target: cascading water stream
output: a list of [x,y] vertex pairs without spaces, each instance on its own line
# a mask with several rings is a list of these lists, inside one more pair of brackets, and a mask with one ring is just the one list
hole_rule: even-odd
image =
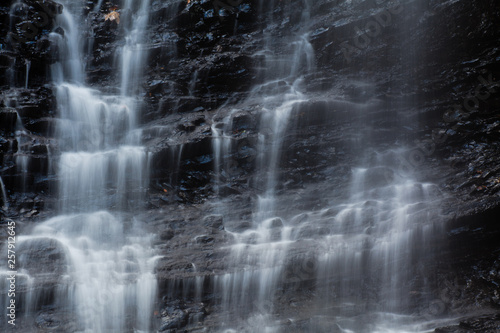
[[31,141],[27,134],[27,132],[22,123],[20,119],[19,115],[16,110],[17,117],[15,134],[18,147],[15,155],[15,159],[17,167],[17,171],[21,174],[21,187],[24,193],[26,189],[27,180],[30,161],[28,154],[30,147]]
[[144,0],[139,2],[131,0],[126,0],[123,9],[124,13],[132,14],[130,22],[124,22],[127,33],[125,40],[125,44],[121,51],[121,56],[120,60],[121,66],[121,94],[124,96],[137,93],[140,86],[141,73],[144,65],[146,55],[143,43],[145,30],[148,23],[149,6],[150,0]]
[[[360,152],[360,163],[352,172],[350,179],[350,193],[344,201],[330,200],[326,208],[319,211],[303,211],[297,215],[290,214],[293,210],[286,196],[278,193],[281,177],[283,148],[292,115],[300,113],[300,108],[310,97],[302,88],[303,77],[314,70],[314,52],[309,40],[309,10],[311,3],[302,0],[302,16],[296,25],[301,27],[297,34],[286,37],[272,35],[272,29],[264,28],[265,42],[259,54],[265,56],[262,71],[263,83],[256,85],[241,106],[258,105],[262,110],[258,137],[255,182],[260,191],[253,210],[252,227],[244,231],[228,231],[234,237],[228,273],[214,277],[215,290],[221,293],[221,307],[228,315],[221,328],[279,331],[279,319],[273,316],[277,294],[283,289],[303,281],[316,281],[316,300],[310,311],[290,320],[311,319],[307,332],[329,332],[334,325],[341,332],[418,332],[426,330],[426,324],[409,315],[403,315],[413,304],[432,304],[432,295],[426,294],[426,269],[421,263],[431,255],[433,238],[440,233],[437,203],[443,196],[434,184],[416,181],[412,175],[399,173],[398,160],[407,152],[406,148],[377,151],[375,147],[371,148],[372,136],[369,128],[358,133],[352,149]],[[216,191],[231,178],[232,161],[223,157],[230,156],[235,149],[231,135],[233,116],[239,112],[236,106],[220,123],[214,122],[212,126]],[[361,129],[377,106],[377,101],[369,101],[359,105],[352,103],[353,114],[359,108],[369,112],[357,121]],[[266,23],[272,26],[280,23],[273,21],[273,2],[261,2],[261,12],[269,15]],[[282,54],[277,49],[284,39],[291,45],[290,52]],[[233,216],[221,203],[215,210],[222,215]],[[298,259],[293,256],[296,247],[309,249]],[[325,198],[335,198],[334,194],[323,193]],[[240,327],[237,320],[245,322]]]
[[31,67],[31,61],[27,60],[26,59],[26,64],[25,62],[26,68],[25,85],[25,89],[28,89],[29,78],[29,74]]
[[[337,323],[346,328],[359,332],[418,332],[425,331],[425,324],[409,316],[400,315],[417,303],[430,304],[433,297],[428,293],[425,278],[427,274],[426,268],[419,264],[429,257],[434,247],[432,243],[433,237],[440,234],[439,223],[439,210],[436,205],[443,196],[437,186],[430,183],[423,183],[398,175],[386,162],[399,153],[389,152],[380,155],[381,160],[362,168],[353,169],[351,179],[351,190],[347,202],[334,204],[329,208],[318,213],[311,212],[306,219],[302,218],[301,227],[296,231],[299,235],[301,229],[315,227],[326,227],[328,231],[326,236],[319,241],[319,248],[315,262],[317,277],[323,283],[317,286],[318,291],[316,330],[332,324],[326,318],[337,315]],[[353,317],[349,313],[358,313]]]
[[[19,236],[21,272],[35,281],[35,285],[54,294],[54,304],[77,323],[76,331],[89,333],[120,332],[148,332],[152,330],[153,304],[157,293],[156,279],[153,272],[157,257],[151,247],[152,236],[145,231],[142,223],[126,211],[141,209],[148,182],[148,159],[146,149],[140,146],[139,137],[128,135],[137,128],[136,115],[139,103],[136,93],[140,83],[143,64],[146,54],[140,43],[147,27],[149,2],[144,0],[137,8],[137,2],[128,1],[123,9],[130,17],[124,20],[126,45],[119,53],[122,76],[120,84],[122,91],[121,96],[106,95],[85,85],[85,71],[81,30],[84,24],[78,20],[83,10],[82,4],[66,1],[57,22],[65,33],[53,32],[49,36],[59,49],[60,60],[51,69],[60,117],[56,129],[61,155],[57,166],[59,203],[58,208],[60,215],[37,225],[29,235]],[[55,285],[48,286],[43,277],[44,268],[34,258],[48,248],[57,252],[57,259],[52,258]],[[44,293],[34,289],[27,293],[27,310],[44,301]],[[22,160],[17,164],[24,167]]]
[[84,67],[82,60],[82,45],[79,26],[72,13],[79,13],[83,10],[80,5],[76,3],[67,2],[63,2],[65,9],[57,18],[58,24],[64,31],[64,36],[58,33],[54,32],[50,34],[53,44],[55,44],[60,53],[64,55],[64,59],[52,65],[51,72],[53,81],[59,84],[65,82],[70,82],[78,84],[82,84],[85,82]]
[[[440,233],[438,203],[442,195],[434,184],[419,181],[417,176],[400,172],[396,166],[407,148],[376,147],[369,126],[364,126],[380,101],[352,102],[332,93],[320,97],[355,114],[366,111],[366,115],[351,119],[357,129],[349,149],[360,152],[349,164],[352,169],[344,174],[345,183],[331,184],[332,191],[313,194],[315,203],[294,208],[290,193],[283,193],[287,144],[296,141],[290,130],[315,95],[307,88],[308,77],[315,74],[315,54],[310,41],[312,0],[295,1],[294,5],[301,7],[299,16],[285,16],[298,11],[282,1],[260,1],[257,7],[266,19],[261,49],[252,56],[261,66],[256,69],[255,84],[244,101],[221,108],[233,107],[222,120],[215,115],[212,126],[215,193],[219,195],[225,183],[231,181],[234,162],[230,157],[239,149],[232,122],[241,109],[247,108],[259,112],[255,149],[255,173],[250,185],[255,194],[245,226],[240,229],[217,229],[231,236],[234,242],[223,249],[229,254],[219,272],[209,272],[189,261],[183,264],[179,278],[167,285],[166,294],[173,298],[179,295],[195,303],[212,302],[218,328],[223,332],[283,332],[287,322],[304,323],[302,331],[315,332],[397,333],[426,331],[425,316],[410,314],[413,304],[432,304],[433,296],[427,293],[425,259],[431,255],[434,235]],[[54,311],[69,322],[75,323],[74,331],[88,333],[151,332],[157,286],[154,268],[158,257],[152,248],[153,236],[145,232],[145,224],[130,212],[142,208],[149,179],[150,153],[140,144],[144,133],[139,124],[141,78],[147,55],[144,47],[152,1],[123,0],[120,27],[125,37],[115,56],[115,66],[120,78],[113,95],[86,86],[83,43],[80,38],[82,3],[66,0],[64,10],[57,23],[65,33],[55,30],[49,36],[59,50],[60,60],[51,67],[59,116],[55,134],[61,154],[54,168],[58,177],[58,215],[35,226],[30,233],[19,237],[19,280],[23,290],[24,316],[37,316],[38,322],[43,322],[43,311]],[[170,151],[173,169],[169,183],[177,184],[182,163],[193,148],[183,142]],[[307,299],[310,305],[301,307],[302,312],[291,310],[284,316],[276,310],[282,303],[295,304],[285,293],[289,288],[295,288],[293,297]],[[16,133],[19,144],[16,161],[20,173],[27,174],[29,161],[23,152],[23,132],[21,124]],[[236,215],[224,201],[214,202],[216,213],[224,215],[224,221]],[[151,136],[165,138],[168,126],[156,124],[144,130]],[[199,73],[195,70],[185,89],[194,100]],[[187,316],[187,310],[174,309],[196,324],[204,312]],[[46,299],[51,299],[51,307],[34,313]],[[275,18],[277,5],[284,8],[283,21]],[[305,185],[296,191],[298,196],[313,190]],[[169,324],[169,309],[162,310],[162,320]],[[3,205],[8,202],[0,177]],[[94,10],[96,14],[105,4],[99,0]],[[211,248],[206,258],[215,258]],[[209,296],[206,289],[210,279]]]
[[[309,11],[312,4],[308,1],[302,1],[303,15],[297,23],[303,28],[295,34],[285,38],[278,43],[288,43],[289,53],[282,55],[277,50],[279,46],[271,28],[266,28],[263,49],[255,54],[256,57],[265,56],[263,69],[260,75],[264,81],[254,87],[245,103],[260,105],[262,112],[258,147],[257,166],[258,182],[263,191],[259,196],[255,205],[252,222],[253,228],[244,232],[230,232],[236,241],[232,248],[231,265],[245,267],[242,271],[215,277],[214,288],[222,294],[222,308],[237,317],[249,317],[251,329],[264,329],[269,332],[273,331],[269,316],[272,311],[273,296],[283,275],[283,260],[286,256],[290,239],[291,228],[284,226],[282,221],[276,214],[275,208],[276,192],[280,170],[280,160],[283,139],[286,134],[289,118],[295,106],[304,101],[301,84],[303,76],[314,68],[314,51],[308,39]],[[230,178],[231,168],[231,161],[223,160],[234,147],[230,135],[232,131],[232,118],[237,108],[223,120],[222,126],[214,122],[212,129],[214,139],[213,143],[215,159],[216,189],[222,184],[222,177],[226,179]],[[272,14],[275,2],[261,1],[260,6],[261,14],[268,17],[269,27],[275,24]],[[235,318],[226,318],[226,322],[221,324],[222,327],[231,327]],[[219,212],[225,215],[224,207],[219,207]]]

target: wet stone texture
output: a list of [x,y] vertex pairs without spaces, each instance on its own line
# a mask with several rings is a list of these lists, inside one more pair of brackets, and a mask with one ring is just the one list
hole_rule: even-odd
[[[290,203],[282,216],[326,209],[330,201],[347,199],[350,169],[358,163],[364,143],[356,143],[360,121],[372,132],[374,151],[403,143],[414,148],[399,163],[399,174],[416,174],[419,180],[436,183],[446,196],[440,207],[445,238],[427,246],[440,250],[432,254],[433,294],[437,296],[430,303],[418,304],[419,294],[412,294],[416,305],[408,313],[459,318],[458,323],[436,328],[438,333],[500,332],[500,317],[494,313],[500,306],[500,226],[497,219],[500,213],[500,57],[498,21],[500,9],[496,1],[406,1],[401,15],[395,9],[379,32],[356,38],[356,29],[377,20],[373,13],[384,6],[384,1],[318,1],[313,2],[310,41],[314,50],[316,69],[304,78],[309,100],[294,107],[286,132],[277,193],[280,201]],[[262,105],[245,102],[253,86],[263,81],[264,58],[257,54],[264,42],[264,27],[282,33],[295,29],[292,23],[302,12],[301,1],[276,1],[272,12],[275,22],[285,22],[266,27],[256,1],[243,1],[236,14],[228,11],[221,17],[214,15],[212,2],[194,0],[188,6],[185,1],[152,1],[151,28],[144,46],[150,49],[142,90],[141,136],[151,155],[151,177],[145,210],[139,214],[156,236],[154,245],[162,256],[155,269],[160,288],[155,314],[156,326],[159,332],[201,332],[204,327],[211,331],[225,319],[219,300],[222,296],[213,287],[215,278],[228,272],[229,245],[235,242],[233,233],[252,229],[252,211],[263,186],[255,173]],[[64,9],[55,1],[46,1],[48,8],[39,8],[39,1],[23,1],[30,8],[15,14],[15,33],[24,40],[2,39],[0,54],[0,171],[10,206],[0,208],[2,228],[7,217],[17,220],[22,232],[54,213],[57,177],[54,164],[60,154],[54,131],[57,112],[49,70],[56,53],[47,36],[54,27],[54,19]],[[98,1],[88,1],[87,20],[93,27],[93,40],[87,61],[88,85],[113,93],[118,77],[110,64],[123,35],[120,26],[103,18],[119,1],[106,2],[98,13],[91,10]],[[53,274],[66,268],[57,244],[47,244],[39,253],[22,253],[28,263],[36,260],[46,270],[47,295],[33,317],[22,321],[27,332],[71,332],[79,330],[74,315],[54,306],[52,291],[61,283]],[[330,326],[318,327],[308,315],[317,296],[317,283],[329,284],[301,274],[300,283],[293,279],[281,285],[273,312],[281,329],[290,332],[333,332]],[[221,187],[215,184],[214,128],[223,127],[222,121],[237,108],[229,136],[234,144],[224,157],[234,163],[220,171]],[[33,23],[37,12],[50,10],[49,20],[33,35],[24,30],[23,23]],[[0,4],[0,34],[10,35],[10,4]],[[361,293],[368,306],[377,303],[378,295],[368,278]],[[301,230],[304,238],[312,239],[328,233],[327,224]],[[310,243],[296,245],[294,255],[307,255]],[[380,169],[369,181],[386,181],[387,173]],[[343,309],[341,314],[354,317],[364,309]],[[222,201],[231,213],[222,217],[217,207]],[[272,228],[282,229],[282,221],[272,221]],[[27,87],[25,80],[28,61],[31,67]],[[330,199],[322,198],[324,192],[334,193]],[[203,294],[197,295],[196,286],[202,285]],[[415,45],[422,46],[414,53],[400,50],[413,50]],[[270,309],[255,309],[266,316]],[[279,81],[272,89],[284,89]],[[21,156],[30,162],[23,166]]]

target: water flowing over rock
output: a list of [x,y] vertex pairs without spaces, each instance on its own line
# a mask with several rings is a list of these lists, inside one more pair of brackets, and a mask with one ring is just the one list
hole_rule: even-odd
[[[0,247],[7,253],[15,223],[16,328],[1,315],[0,330],[26,332],[144,333],[149,332],[381,332],[499,332],[500,280],[499,234],[500,153],[498,20],[500,8],[495,1],[371,0],[154,0],[132,1],[12,0],[0,5],[0,93]],[[0,308],[9,307],[12,269],[5,254],[0,270]]]
[[[39,222],[28,235],[18,236],[20,271],[28,275],[33,287],[24,291],[29,295],[24,306],[28,310],[51,306],[56,308],[43,319],[37,318],[36,325],[41,329],[60,311],[65,311],[71,319],[64,326],[66,331],[101,332],[123,332],[129,329],[147,331],[151,330],[151,321],[157,285],[154,273],[155,251],[149,246],[152,236],[142,228],[142,221],[118,211],[141,207],[148,176],[147,154],[144,147],[128,138],[127,133],[136,129],[137,95],[122,90],[122,95],[101,96],[100,92],[85,85],[85,53],[80,29],[85,25],[81,20],[85,7],[68,1],[54,22],[55,31],[48,34],[52,44],[57,50],[59,59],[53,64],[51,69],[58,115],[54,136],[58,142],[59,158],[54,172],[58,179],[58,206],[55,212],[80,215],[59,215],[44,222]],[[137,10],[130,5],[126,9],[133,20],[124,35],[129,47],[137,50],[131,55],[126,49],[120,53],[136,80],[140,80],[142,63],[136,60],[145,56],[144,48],[138,46],[137,38],[129,37],[144,29],[143,21],[148,21],[146,10]],[[15,162],[22,167],[22,172],[27,173],[31,157],[19,155]],[[124,75],[122,86],[126,86],[133,78]],[[27,131],[19,124],[18,131]],[[117,209],[113,213],[102,209]],[[47,287],[43,284],[50,283],[54,286]]]

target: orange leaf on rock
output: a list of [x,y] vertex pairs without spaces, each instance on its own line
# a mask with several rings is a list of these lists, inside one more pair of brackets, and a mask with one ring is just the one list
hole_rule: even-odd
[[105,15],[105,21],[109,20],[112,21],[116,21],[117,24],[121,23],[120,22],[120,16],[118,12],[114,11],[110,12],[110,13]]

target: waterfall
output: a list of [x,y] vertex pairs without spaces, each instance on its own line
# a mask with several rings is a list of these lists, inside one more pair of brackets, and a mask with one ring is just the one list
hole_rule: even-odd
[[25,65],[26,65],[26,69],[25,84],[25,89],[28,89],[29,75],[30,70],[31,66],[31,62],[30,60],[26,60]]
[[194,97],[194,93],[196,88],[198,77],[198,70],[195,70],[193,74],[192,75],[189,85],[189,95],[190,97]]
[[[245,103],[260,106],[261,112],[258,154],[256,161],[257,171],[256,183],[262,190],[253,209],[252,229],[243,232],[229,231],[236,241],[231,248],[230,267],[246,267],[241,271],[214,277],[214,288],[222,294],[222,306],[223,310],[237,317],[247,317],[253,322],[250,326],[252,330],[264,329],[268,332],[273,332],[270,316],[273,310],[274,295],[283,277],[284,262],[291,243],[291,228],[283,224],[283,220],[276,213],[276,193],[281,167],[280,162],[283,142],[292,112],[296,106],[305,101],[305,96],[302,91],[303,77],[314,69],[314,52],[309,40],[309,16],[311,1],[305,0],[300,2],[303,8],[302,17],[295,23],[301,27],[299,31],[279,39],[273,35],[272,29],[264,27],[264,45],[254,56],[264,58],[262,70],[259,74],[263,82],[255,85]],[[214,123],[212,127],[215,162],[216,189],[230,178],[232,163],[222,158],[235,149],[231,139],[233,115],[238,111],[234,109],[220,124]],[[266,24],[272,26],[279,23],[274,21],[272,12],[276,2],[260,1],[261,15],[267,18]],[[234,323],[234,318],[228,317],[220,326],[230,328]],[[219,207],[219,213],[230,215],[224,207]],[[284,55],[277,50],[282,46],[288,51]]]
[[[360,332],[425,331],[425,324],[413,323],[414,319],[407,311],[416,301],[428,305],[433,301],[426,284],[426,269],[421,263],[431,255],[434,237],[440,234],[438,202],[444,197],[436,185],[416,180],[413,174],[400,173],[398,162],[408,151],[405,147],[385,149],[371,148],[375,137],[369,126],[362,127],[370,120],[370,112],[379,107],[376,100],[356,104],[342,101],[341,95],[331,102],[332,109],[340,104],[354,113],[361,109],[363,113],[356,122],[360,129],[349,148],[359,152],[359,160],[348,176],[349,194],[342,200],[336,199],[335,193],[324,193],[317,201],[328,199],[327,206],[319,210],[300,208],[296,214],[289,200],[292,195],[280,191],[283,182],[285,142],[294,142],[286,133],[293,125],[290,119],[308,111],[306,107],[312,96],[304,88],[304,78],[315,70],[314,52],[309,40],[311,2],[303,0],[296,4],[302,6],[302,15],[293,24],[299,28],[288,36],[273,36],[273,29],[264,27],[264,44],[256,55],[264,59],[259,75],[262,82],[255,83],[247,99],[235,107],[222,119],[217,115],[212,126],[215,173],[215,193],[230,179],[231,157],[236,148],[233,136],[233,116],[239,112],[238,107],[257,106],[261,111],[257,148],[255,186],[259,191],[254,206],[250,229],[242,230],[227,230],[234,240],[226,273],[213,278],[214,289],[221,294],[220,305],[226,316],[220,324],[222,331],[245,327],[253,331],[279,332],[280,320],[276,307],[277,299],[283,289],[314,285],[316,298],[308,313],[298,314],[291,321],[310,320],[305,331],[316,332],[330,331],[333,325],[343,332]],[[273,27],[284,23],[273,20],[275,2],[261,1],[260,5],[261,15],[267,16],[266,24]],[[225,215],[230,219],[239,218],[231,213],[231,206],[222,202],[215,205],[217,213]],[[371,297],[378,297],[378,302]]]
[[[57,108],[43,116],[54,122],[50,140],[37,142],[47,146],[48,163],[33,147],[39,136],[28,132],[18,119],[15,135],[9,142],[13,162],[6,181],[9,197],[0,177],[1,209],[14,211],[19,202],[26,205],[39,199],[31,197],[30,185],[49,186],[53,193],[40,196],[48,210],[33,218],[20,214],[16,248],[20,330],[90,333],[209,332],[289,332],[428,333],[447,306],[434,295],[438,278],[431,275],[443,229],[440,205],[447,195],[418,168],[404,169],[404,162],[411,151],[401,128],[411,128],[410,137],[417,127],[405,112],[416,108],[418,79],[411,77],[423,52],[418,45],[404,50],[412,24],[386,38],[392,43],[386,52],[396,64],[387,70],[388,80],[376,85],[377,71],[356,73],[342,67],[343,50],[332,47],[345,31],[328,26],[331,19],[347,31],[357,24],[389,26],[367,16],[388,12],[382,8],[367,8],[385,2],[361,0],[340,2],[307,0],[211,1],[181,1],[123,0],[119,2],[59,0],[65,6],[51,32],[43,32],[54,52],[49,69]],[[25,94],[33,94],[40,75],[26,60]],[[91,21],[103,23],[102,15],[109,9],[121,18],[111,22],[92,31]],[[26,201],[9,188],[18,178]],[[7,289],[8,270],[0,270],[0,288]],[[325,67],[329,73],[320,73],[325,56],[337,57]],[[362,32],[349,39],[371,36],[375,45],[375,31]],[[31,171],[48,165],[49,178]],[[148,91],[143,91],[144,71],[148,69]],[[408,0],[417,10],[426,0]],[[226,5],[219,18],[211,8]],[[382,119],[381,114],[397,115],[397,121]],[[14,2],[11,13],[25,5],[20,1]],[[407,79],[408,87],[397,87],[401,78]],[[24,66],[20,66],[17,80],[22,82]],[[26,115],[34,107],[21,105]],[[361,53],[371,49],[366,46],[355,48]],[[2,298],[0,306],[7,308],[8,302]],[[190,26],[176,28],[177,21]]]
[[29,153],[31,146],[31,141],[28,135],[26,130],[22,124],[21,119],[19,115],[16,110],[17,118],[15,135],[17,143],[17,151],[15,154],[15,160],[17,168],[17,172],[21,175],[21,188],[24,193],[27,185],[29,170],[30,160]]
[[121,56],[120,60],[121,66],[121,94],[126,97],[131,93],[137,93],[137,90],[140,85],[141,72],[146,58],[146,54],[142,42],[145,37],[145,29],[148,23],[149,15],[149,0],[145,0],[138,2],[131,0],[126,0],[123,9],[124,12],[132,13],[131,22],[124,22],[127,33],[125,40],[125,44],[121,51]]
[[[140,106],[138,95],[146,53],[141,42],[147,28],[150,2],[144,1],[139,7],[135,1],[127,1],[123,11],[131,15],[121,21],[125,28],[125,47],[116,53],[121,58],[118,70],[122,74],[120,83],[121,95],[107,95],[85,85],[85,59],[81,30],[86,24],[78,19],[83,13],[83,5],[65,0],[63,13],[57,18],[57,24],[64,34],[56,29],[50,33],[50,39],[57,47],[60,60],[51,67],[59,114],[55,131],[61,152],[58,163],[54,165],[58,178],[58,207],[59,215],[37,225],[30,234],[19,237],[20,274],[26,274],[38,288],[30,288],[25,313],[45,302],[47,293],[53,293],[53,304],[72,319],[77,331],[90,333],[109,332],[148,332],[152,330],[153,307],[157,291],[156,277],[153,273],[157,257],[151,245],[152,236],[144,227],[144,222],[131,213],[144,207],[144,195],[148,185],[148,152],[141,146],[140,138],[130,134],[138,130],[137,113]],[[50,259],[51,271],[44,274],[46,258],[37,260],[47,248],[58,253]],[[17,164],[24,171],[29,165],[19,152]]]
[[82,50],[81,33],[79,23],[76,18],[80,15],[83,9],[77,4],[69,2],[63,2],[65,9],[62,14],[57,16],[57,22],[64,32],[64,36],[53,31],[50,35],[53,44],[56,45],[61,57],[60,61],[54,64],[51,71],[53,80],[57,83],[68,82],[83,84],[85,80],[84,69],[84,63],[82,60]]

